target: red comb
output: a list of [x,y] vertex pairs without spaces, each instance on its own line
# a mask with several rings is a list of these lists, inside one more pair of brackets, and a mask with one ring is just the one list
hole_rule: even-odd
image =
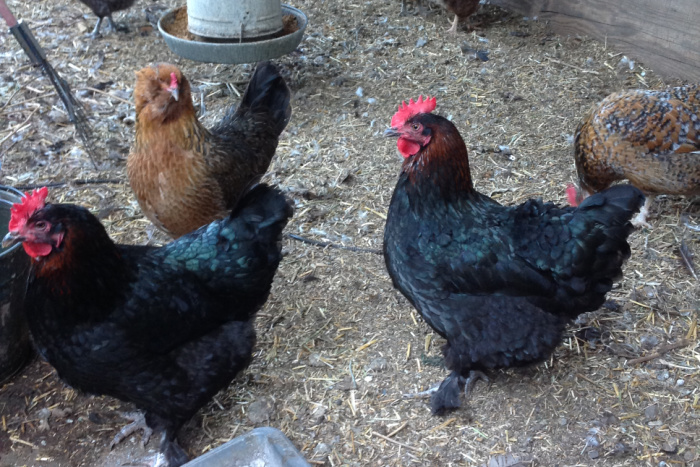
[[48,194],[48,187],[44,187],[39,189],[35,189],[31,194],[28,192],[22,197],[21,202],[13,204],[11,211],[11,218],[9,224],[9,232],[16,232],[25,225],[27,221],[32,215],[36,211],[43,208],[45,204],[45,200]]
[[566,191],[568,199],[570,205],[575,207],[579,205],[577,198],[578,198],[578,191],[574,185],[570,184],[566,187]]
[[430,113],[436,108],[436,98],[427,97],[424,101],[422,94],[417,101],[410,99],[408,104],[404,101],[399,107],[397,111],[392,118],[391,122],[391,126],[395,128],[401,125],[412,117],[420,113]]
[[174,89],[178,87],[178,81],[177,76],[175,72],[171,72],[170,76],[171,78],[170,89]]

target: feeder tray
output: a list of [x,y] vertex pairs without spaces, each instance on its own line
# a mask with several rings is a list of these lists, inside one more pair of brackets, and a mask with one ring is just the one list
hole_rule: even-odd
[[187,463],[182,467],[250,467],[254,466],[295,467],[311,467],[292,443],[280,430],[270,427],[259,427],[243,435],[239,436],[219,447]]
[[181,57],[200,62],[232,64],[251,63],[274,58],[287,54],[295,50],[301,41],[308,22],[307,18],[303,12],[286,4],[281,4],[282,16],[292,15],[297,19],[298,30],[280,37],[242,42],[207,42],[184,39],[170,34],[167,30],[174,21],[178,8],[170,10],[158,21],[158,28],[166,43],[173,52]]

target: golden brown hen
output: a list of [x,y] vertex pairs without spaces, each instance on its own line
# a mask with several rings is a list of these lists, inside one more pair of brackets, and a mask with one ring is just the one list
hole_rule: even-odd
[[449,33],[455,34],[457,30],[457,25],[460,20],[465,20],[475,13],[476,13],[479,8],[480,0],[439,0],[440,3],[449,11],[456,14],[451,27],[448,30]]
[[135,143],[127,163],[127,171],[132,188],[145,215],[158,227],[176,238],[227,215],[247,188],[265,173],[277,148],[279,136],[291,117],[290,92],[284,80],[272,64],[266,62],[258,65],[237,108],[231,107],[219,123],[209,131],[198,121],[192,101],[190,83],[176,66],[168,64],[161,64],[138,71],[134,94],[137,118]]
[[579,125],[575,134],[575,162],[579,178],[580,192],[571,187],[568,191],[570,202],[575,205],[588,196],[609,187],[613,182],[625,179],[648,195],[647,200],[634,224],[650,227],[646,220],[650,200],[657,194],[688,195],[700,195],[700,85],[673,88],[667,91],[633,90],[613,94],[604,99]]

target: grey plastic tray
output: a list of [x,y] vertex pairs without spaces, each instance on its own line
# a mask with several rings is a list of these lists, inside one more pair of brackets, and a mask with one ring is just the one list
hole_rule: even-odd
[[213,450],[187,463],[182,467],[311,467],[291,442],[280,430],[269,427],[262,427],[253,430],[244,435],[240,436]]

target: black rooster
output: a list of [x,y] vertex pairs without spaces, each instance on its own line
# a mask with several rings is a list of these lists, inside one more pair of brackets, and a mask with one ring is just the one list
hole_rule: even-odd
[[134,404],[146,414],[118,434],[113,444],[141,427],[149,435],[152,428],[163,430],[157,465],[179,466],[187,461],[187,454],[177,445],[176,434],[181,426],[249,364],[255,340],[253,325],[255,313],[266,302],[281,256],[281,232],[293,212],[281,192],[264,185],[258,185],[245,195],[230,217],[213,222],[163,247],[126,246],[114,244],[97,218],[80,206],[62,204],[43,204],[48,190],[36,191],[14,206],[10,228],[3,245],[21,242],[32,259],[24,306],[32,335],[38,350],[68,384],[88,393],[109,395]]
[[447,368],[453,372],[434,393],[431,403],[434,414],[459,407],[459,387],[465,384],[468,391],[481,370],[526,365],[546,359],[560,342],[565,325],[576,316],[600,307],[630,252],[626,239],[633,229],[628,221],[644,202],[644,196],[633,186],[617,186],[590,197],[577,208],[563,208],[537,200],[529,200],[519,206],[505,207],[475,190],[472,183],[466,146],[455,126],[445,118],[430,113],[435,107],[435,99],[422,99],[399,108],[386,135],[398,137],[398,147],[405,159],[389,208],[384,240],[385,262],[394,284],[416,308],[429,325],[448,341],[443,350]]

